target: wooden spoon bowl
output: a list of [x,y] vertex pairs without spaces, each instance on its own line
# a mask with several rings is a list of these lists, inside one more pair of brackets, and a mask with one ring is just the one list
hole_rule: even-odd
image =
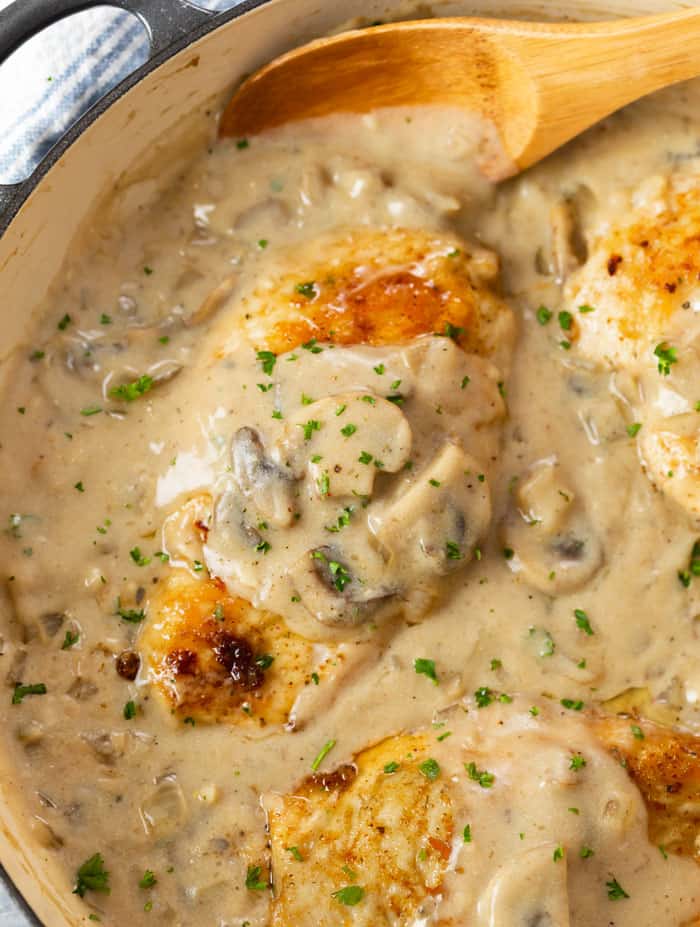
[[503,153],[481,165],[487,175],[496,181],[527,168],[611,112],[655,90],[700,74],[700,55],[693,53],[693,40],[700,37],[700,9],[689,9],[667,14],[598,23],[537,23],[469,18],[448,18],[395,23],[352,31],[309,43],[275,59],[240,85],[221,118],[220,135],[238,137],[252,135],[288,122],[342,112],[363,113],[383,107],[424,104],[460,107],[485,119],[496,130]]

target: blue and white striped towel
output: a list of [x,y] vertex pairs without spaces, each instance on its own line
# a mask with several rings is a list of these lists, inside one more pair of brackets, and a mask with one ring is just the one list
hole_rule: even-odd
[[[136,18],[125,12],[104,7],[82,12],[55,24],[25,44],[0,67],[0,184],[23,180],[56,140],[89,106],[146,60],[148,53],[148,40],[144,29]],[[212,10],[222,10],[232,8],[238,0],[196,0],[196,5]],[[11,1],[0,0],[0,11]]]

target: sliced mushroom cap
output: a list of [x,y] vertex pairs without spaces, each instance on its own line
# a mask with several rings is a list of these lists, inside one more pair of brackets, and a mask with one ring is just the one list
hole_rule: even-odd
[[264,553],[264,539],[257,525],[255,513],[247,511],[244,500],[237,490],[222,493],[215,503],[212,527],[203,550],[203,561],[207,564],[209,571],[231,583],[238,593],[253,599],[260,585],[260,560]]
[[376,618],[381,611],[383,618],[399,610],[399,604],[396,600],[396,588],[380,581],[382,562],[377,554],[368,549],[363,552],[362,560],[329,544],[309,551],[302,557],[293,573],[295,587],[303,605],[322,624],[334,626],[355,626],[371,618]]
[[489,361],[475,355],[466,354],[452,338],[428,335],[417,339],[404,349],[403,357],[415,380],[421,384],[421,395],[424,399],[426,410],[431,411],[437,407],[446,412],[460,415],[466,428],[476,428],[504,418],[506,408],[505,403],[499,389],[499,383],[504,375]]
[[387,557],[389,569],[397,569],[409,576],[432,574],[442,575],[465,566],[470,560],[477,544],[487,531],[491,518],[490,489],[477,461],[456,444],[447,443],[426,469],[419,474],[410,489],[396,501],[386,507],[383,513],[369,517],[370,526]]
[[585,511],[564,479],[556,460],[548,459],[537,464],[520,487],[516,497],[517,509],[507,517],[504,534],[506,546],[514,551],[514,555],[508,562],[513,572],[522,573],[528,583],[544,592],[558,594],[578,588],[592,577],[602,564],[603,554],[601,545]]
[[305,471],[309,474],[311,489],[317,496],[337,498],[372,495],[375,477],[379,471],[396,472],[404,466],[409,457],[412,439],[410,426],[401,409],[394,403],[371,393],[358,391],[339,394],[309,404],[289,420],[284,437],[276,449],[276,455],[300,477]]
[[265,450],[259,434],[254,428],[242,427],[235,433],[232,443],[232,454],[233,476],[243,496],[253,504],[261,518],[278,527],[288,527],[292,522],[295,510],[295,478],[287,467],[277,464],[265,454]]

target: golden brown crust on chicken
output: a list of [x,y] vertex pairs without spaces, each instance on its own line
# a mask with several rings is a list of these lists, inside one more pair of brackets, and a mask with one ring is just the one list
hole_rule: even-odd
[[290,251],[282,260],[279,271],[243,298],[241,308],[246,334],[256,348],[282,353],[314,339],[342,344],[384,345],[404,343],[421,334],[459,330],[458,341],[470,353],[491,356],[511,343],[512,313],[488,286],[497,272],[497,260],[491,252],[472,250],[454,235],[406,229],[359,229],[324,236]]
[[[206,721],[221,721],[244,725],[251,729],[286,723],[295,700],[301,691],[312,682],[312,673],[322,676],[324,668],[314,657],[313,645],[292,632],[280,617],[254,607],[243,599],[228,595],[222,583],[214,579],[195,580],[183,571],[173,571],[149,605],[149,621],[140,640],[140,648],[154,683],[178,717]],[[342,655],[334,654],[333,659],[342,659]]]
[[[429,739],[425,734],[405,734],[388,739],[360,753],[353,764],[342,766],[335,773],[310,776],[289,796],[268,795],[264,800],[269,822],[275,890],[271,923],[276,927],[340,927],[346,925],[373,927],[412,923],[422,910],[428,912],[439,889],[450,858],[453,829],[452,808],[446,781],[426,775]],[[344,904],[338,891],[353,885],[357,904]]]
[[[593,359],[615,365],[646,357],[650,349],[662,338],[676,313],[685,311],[700,282],[700,188],[698,176],[677,174],[667,178],[653,178],[634,194],[629,219],[605,228],[593,239],[585,265],[571,277],[565,293],[568,306],[581,326],[580,348]],[[588,307],[591,311],[578,312],[581,306]]]
[[700,863],[700,738],[646,721],[607,716],[595,719],[593,723],[596,735],[609,752],[621,762],[641,792],[649,813],[649,840],[668,851],[693,856]]

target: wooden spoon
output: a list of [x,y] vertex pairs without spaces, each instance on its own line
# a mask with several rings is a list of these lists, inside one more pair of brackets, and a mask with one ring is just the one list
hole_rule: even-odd
[[497,130],[503,156],[490,158],[481,167],[488,176],[497,181],[533,164],[611,112],[655,90],[700,74],[700,57],[694,45],[700,41],[700,9],[689,9],[661,15],[596,23],[539,23],[469,18],[449,18],[394,23],[344,33],[307,44],[273,60],[241,85],[223,114],[220,129],[221,136],[247,136],[291,121],[341,112],[363,113],[383,107],[422,104],[459,106],[486,119]]

